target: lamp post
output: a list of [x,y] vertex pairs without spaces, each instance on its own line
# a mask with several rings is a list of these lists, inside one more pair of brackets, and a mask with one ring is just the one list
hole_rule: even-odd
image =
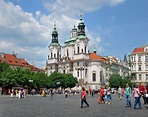
[[81,75],[80,78],[81,78],[79,82],[81,87],[83,86],[83,82],[84,82],[82,78],[82,72],[84,69],[84,67],[79,67],[78,70],[79,70]]
[[33,80],[28,80],[30,85],[29,87],[30,93],[31,95],[31,85],[33,82]]

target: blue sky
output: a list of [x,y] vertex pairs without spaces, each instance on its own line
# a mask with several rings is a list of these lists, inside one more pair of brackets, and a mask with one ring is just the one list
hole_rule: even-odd
[[48,46],[51,41],[51,33],[53,29],[53,22],[56,21],[57,28],[59,35],[59,41],[62,46],[65,40],[70,37],[70,32],[73,27],[73,25],[78,23],[79,19],[80,11],[84,12],[83,13],[83,17],[86,27],[86,34],[90,41],[89,44],[89,49],[91,53],[93,51],[93,47],[95,44],[98,55],[106,56],[111,55],[122,60],[125,54],[127,55],[132,52],[134,48],[139,47],[148,43],[148,0],[92,0],[94,1],[88,0],[32,0],[0,0],[0,52],[8,53],[12,53],[13,51],[19,55],[17,56],[25,58],[28,62],[33,64],[38,67],[42,67],[46,65],[46,62],[48,54]]

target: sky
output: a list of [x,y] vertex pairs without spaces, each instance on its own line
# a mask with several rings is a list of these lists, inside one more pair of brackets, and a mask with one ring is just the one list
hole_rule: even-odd
[[132,52],[135,48],[148,44],[148,0],[0,0],[0,53],[6,53],[10,54],[15,53],[17,54],[19,58],[25,58],[29,63],[34,65],[39,68],[46,66],[47,56],[48,58],[49,51],[48,47],[51,42],[51,35],[53,28],[54,22],[56,22],[56,26],[59,36],[58,34],[59,43],[64,46],[64,41],[70,37],[70,32],[74,25],[78,24],[81,11],[83,15],[82,15],[86,28],[86,35],[89,39],[89,52],[93,52],[94,44],[97,51],[97,54],[103,56],[107,56],[111,55],[122,60],[123,60],[124,56]]

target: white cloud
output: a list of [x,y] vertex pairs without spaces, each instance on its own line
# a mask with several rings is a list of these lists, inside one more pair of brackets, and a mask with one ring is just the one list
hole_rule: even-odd
[[91,12],[99,9],[104,6],[115,6],[125,1],[126,0],[92,0],[94,1],[88,0],[78,0],[80,1],[74,0],[55,0],[57,1],[51,0],[53,1],[48,2],[48,0],[44,3],[44,4],[47,9],[51,12],[58,12],[59,14],[63,13],[61,14],[65,14],[69,16],[73,16],[77,14],[81,11],[86,12]]
[[[45,7],[50,11],[50,14],[45,14],[40,11],[39,10],[35,12],[35,14],[23,11],[23,10],[19,5],[15,5],[11,2],[7,2],[3,0],[0,0],[0,48],[1,52],[12,53],[14,50],[16,54],[17,52],[19,57],[23,57],[27,59],[28,62],[34,62],[34,64],[40,67],[44,67],[48,54],[48,45],[50,44],[51,40],[51,33],[53,29],[53,22],[56,21],[57,31],[58,29],[59,35],[59,40],[62,45],[66,39],[70,37],[70,32],[73,27],[74,23],[77,25],[78,21],[78,19],[76,18],[80,11],[82,11],[85,13],[94,11],[104,6],[114,6],[120,3],[124,2],[124,0],[94,0],[93,2],[89,0],[81,0],[77,1],[69,0],[55,0],[57,1],[52,0],[51,2],[47,2],[48,0],[44,3]],[[88,37],[90,40],[90,45],[94,45],[96,41],[99,43],[101,42],[101,38],[97,35],[93,36],[91,34],[87,29],[87,26],[86,29],[86,33]],[[103,47],[97,47],[99,52],[103,51]]]
[[109,43],[105,43],[106,46],[109,46],[111,44]]
[[97,53],[99,53],[99,54],[103,52],[104,52],[104,50],[102,46],[101,46],[97,48]]

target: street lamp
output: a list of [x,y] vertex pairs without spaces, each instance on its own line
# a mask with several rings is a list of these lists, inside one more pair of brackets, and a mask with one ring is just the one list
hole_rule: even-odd
[[80,86],[82,87],[83,85],[84,79],[82,79],[82,72],[84,69],[84,67],[79,67],[78,70],[79,70],[81,75],[81,79],[79,81]]

